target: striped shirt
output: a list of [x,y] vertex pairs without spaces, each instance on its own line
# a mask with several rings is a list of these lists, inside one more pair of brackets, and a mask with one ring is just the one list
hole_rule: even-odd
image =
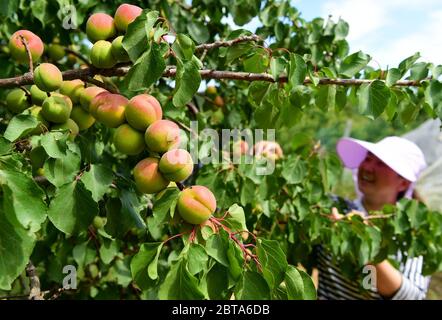
[[[343,276],[339,266],[332,260],[332,255],[326,252],[322,247],[318,247],[316,251],[316,266],[319,272],[318,279],[318,299],[323,300],[374,300],[385,299],[374,289],[363,289],[362,282],[351,280]],[[390,299],[395,300],[418,300],[425,299],[431,277],[422,275],[423,259],[421,255],[420,257],[408,258],[405,263],[401,263],[398,269],[402,275],[402,282],[400,288]],[[367,214],[360,201],[354,201],[351,207]],[[399,252],[394,258],[397,262],[402,261],[402,254]]]

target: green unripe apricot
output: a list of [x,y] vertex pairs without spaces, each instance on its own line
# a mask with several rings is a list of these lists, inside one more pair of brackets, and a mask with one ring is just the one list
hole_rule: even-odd
[[93,226],[97,229],[101,229],[106,223],[106,218],[98,216],[95,216],[93,220]]
[[75,121],[79,128],[79,130],[85,130],[91,127],[95,122],[96,121],[94,117],[88,112],[78,106],[77,106],[72,109],[70,118]]
[[112,54],[112,45],[110,41],[100,40],[95,43],[92,48],[90,54],[90,58],[93,65],[97,68],[112,68],[117,63],[116,59]]
[[62,97],[58,95],[53,95],[50,97],[46,98],[42,105],[42,109],[41,113],[46,120],[54,123],[58,123],[62,124],[66,122],[69,118],[72,110],[72,107],[68,104],[67,100]]
[[69,97],[73,103],[75,103],[79,102],[80,96],[84,87],[84,83],[83,81],[79,79],[74,79],[76,80],[64,81],[63,81],[59,89],[60,93]]
[[136,155],[142,152],[145,149],[144,134],[134,129],[128,124],[123,124],[117,128],[114,134],[113,141],[116,148],[119,152],[129,155]]
[[114,58],[119,62],[129,62],[130,60],[128,53],[127,53],[122,44],[123,39],[124,37],[123,36],[119,36],[113,40],[112,43],[111,51]]
[[48,97],[47,93],[39,89],[36,85],[32,85],[30,89],[31,96],[32,102],[35,105],[41,106],[44,100]]
[[191,155],[186,150],[182,149],[175,149],[167,152],[161,157],[159,164],[159,169],[163,176],[167,179],[171,181],[178,182],[185,180],[192,174],[193,168],[193,161]]
[[30,104],[28,100],[28,97],[25,91],[19,88],[18,88],[11,90],[8,94],[6,98],[7,109],[13,113],[20,113],[30,107]]
[[54,91],[60,88],[63,81],[62,73],[55,65],[48,63],[42,63],[35,69],[34,74],[34,81],[38,88],[43,91],[48,92]]
[[49,56],[52,61],[58,61],[62,59],[66,56],[66,53],[64,47],[58,44],[49,44],[48,47],[48,52]]
[[70,138],[73,139],[77,136],[79,132],[79,128],[77,124],[71,119],[69,119],[64,123],[52,125],[51,130],[69,130],[70,134]]

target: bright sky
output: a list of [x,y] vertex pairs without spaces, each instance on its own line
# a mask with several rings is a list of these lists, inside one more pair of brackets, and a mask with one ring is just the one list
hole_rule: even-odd
[[[294,5],[301,13],[301,17],[309,21],[318,16],[326,19],[331,14],[333,20],[338,21],[340,16],[350,24],[350,31],[347,39],[350,45],[350,53],[360,50],[368,54],[384,68],[388,67],[396,67],[402,60],[416,52],[420,52],[422,57],[419,61],[433,62],[435,64],[442,64],[442,0],[293,0]],[[254,19],[251,23],[243,27],[255,31],[258,21]],[[370,65],[377,66],[373,61]]]

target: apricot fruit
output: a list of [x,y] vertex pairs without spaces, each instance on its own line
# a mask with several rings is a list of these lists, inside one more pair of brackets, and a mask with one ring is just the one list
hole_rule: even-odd
[[34,81],[36,86],[41,90],[47,92],[51,92],[59,89],[63,81],[63,77],[61,71],[54,65],[50,63],[43,63],[35,68],[34,73]]
[[60,95],[52,95],[44,100],[42,107],[41,113],[45,120],[50,121],[50,122],[63,124],[69,119],[72,109],[68,102],[65,98]]
[[143,133],[140,132],[134,129],[128,124],[123,124],[117,128],[114,134],[113,138],[113,142],[115,146],[118,151],[124,154],[131,155],[136,155],[140,153],[145,149],[145,145]]
[[23,36],[27,43],[33,62],[36,62],[42,55],[44,51],[44,45],[41,39],[36,35],[32,32],[28,30],[17,30],[11,37],[9,43],[9,50],[12,57],[16,60],[21,63],[29,62],[28,54],[20,36]]
[[178,199],[177,205],[178,211],[181,217],[187,222],[191,224],[200,224],[208,220],[213,213],[215,212],[216,208],[216,199],[213,193],[207,188],[203,186],[195,185],[197,186],[192,186],[180,192]]
[[117,9],[114,16],[114,22],[117,29],[122,32],[126,32],[129,24],[133,22],[142,12],[142,8],[139,7],[134,5],[128,4],[121,4]]
[[134,179],[138,190],[143,193],[151,194],[159,192],[164,189],[169,185],[169,181],[160,173],[159,168],[159,159],[149,157],[138,162],[133,171]]
[[184,181],[192,174],[193,170],[193,161],[191,155],[186,150],[182,149],[175,149],[165,152],[160,160],[159,165],[159,169],[165,178],[171,181],[176,182]]
[[106,40],[115,36],[116,32],[115,24],[114,23],[114,19],[109,15],[105,13],[96,13],[91,15],[88,19],[86,23],[86,33],[89,40],[93,43],[102,40]]
[[138,130],[144,131],[152,124],[157,120],[161,120],[162,116],[162,109],[160,104],[157,99],[150,95],[146,94],[142,94],[133,97],[129,102],[126,108],[125,115],[127,122],[134,128]]
[[150,151],[154,152],[163,153],[169,151],[169,150],[178,148],[180,141],[180,130],[177,124],[171,121],[167,120],[158,120],[150,125],[147,129],[145,133],[145,141],[147,146]]
[[101,68],[103,69],[108,68],[112,68],[117,62],[116,58],[112,54],[112,43],[108,41],[102,40],[98,40],[93,46],[90,53],[90,58],[93,65],[97,68]]

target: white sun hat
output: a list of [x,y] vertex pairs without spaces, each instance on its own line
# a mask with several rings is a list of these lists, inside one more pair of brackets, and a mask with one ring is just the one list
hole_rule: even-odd
[[352,169],[358,169],[360,164],[365,158],[368,152],[372,153],[398,174],[412,183],[405,196],[410,197],[415,183],[418,179],[420,174],[426,167],[426,163],[424,155],[420,148],[414,143],[406,139],[395,136],[389,136],[376,143],[373,143],[361,140],[350,138],[343,138],[338,141],[336,149],[339,156],[347,168]]

